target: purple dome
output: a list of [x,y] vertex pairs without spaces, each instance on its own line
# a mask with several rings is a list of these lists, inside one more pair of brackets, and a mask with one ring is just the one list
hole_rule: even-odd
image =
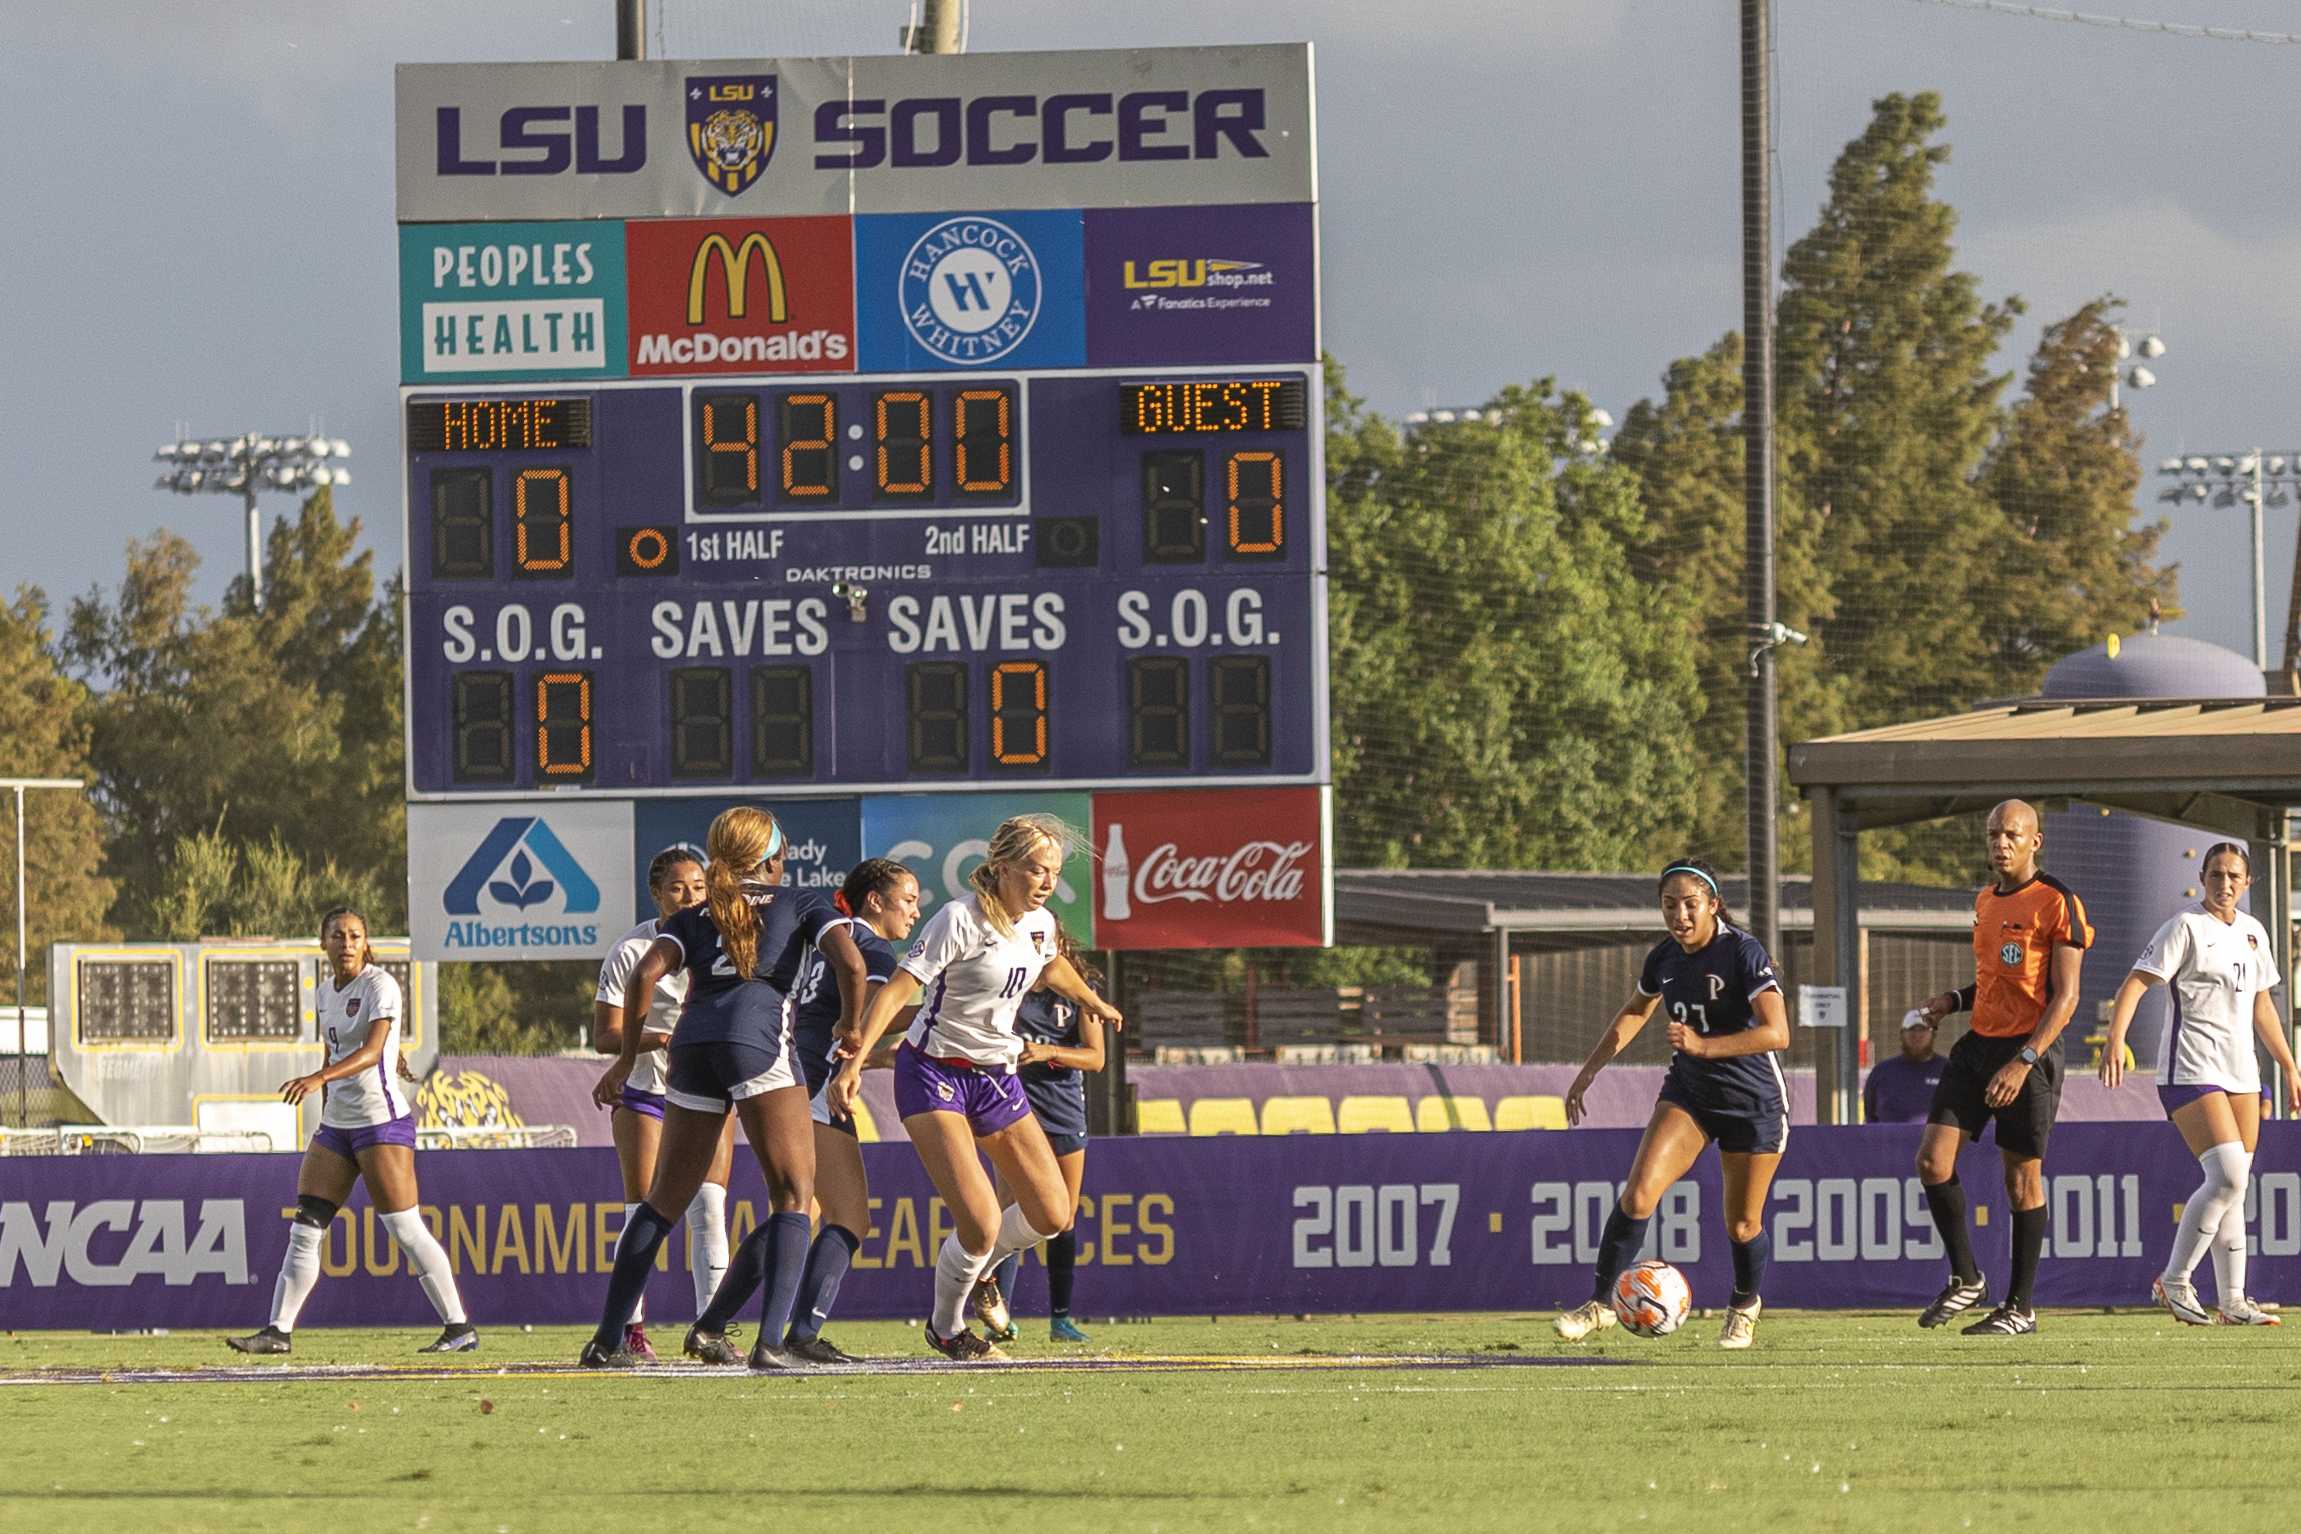
[[2062,658],[2048,670],[2040,696],[2051,699],[2215,699],[2263,697],[2267,693],[2262,674],[2247,657],[2208,642],[2184,637],[2140,635],[2123,639],[2113,659],[2103,644]]

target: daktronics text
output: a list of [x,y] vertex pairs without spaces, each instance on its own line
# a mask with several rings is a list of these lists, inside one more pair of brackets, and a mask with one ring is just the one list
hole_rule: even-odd
[[816,166],[828,169],[907,168],[1164,161],[1269,158],[1261,137],[1266,119],[1264,92],[1259,87],[1197,91],[1153,90],[1114,96],[1108,93],[904,98],[890,104],[881,98],[825,103],[815,112]]

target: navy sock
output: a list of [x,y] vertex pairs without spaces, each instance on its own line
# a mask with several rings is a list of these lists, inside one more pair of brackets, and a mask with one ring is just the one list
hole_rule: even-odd
[[1729,1303],[1735,1308],[1747,1308],[1758,1296],[1771,1251],[1770,1234],[1762,1228],[1749,1242],[1729,1242],[1734,1272],[1734,1287]]
[[1607,1218],[1599,1246],[1595,1271],[1593,1298],[1610,1303],[1615,1282],[1645,1241],[1651,1217],[1633,1219],[1617,1204]]
[[1078,1237],[1074,1227],[1049,1239],[1046,1255],[1051,1315],[1064,1318],[1070,1314],[1078,1249]]
[[697,1318],[694,1329],[708,1335],[720,1335],[762,1283],[766,1272],[767,1225],[756,1226],[737,1246],[710,1303]]
[[1973,1257],[1967,1223],[1967,1207],[1961,1184],[1954,1175],[1942,1183],[1925,1185],[1924,1192],[1938,1232],[1949,1259],[1953,1278],[1968,1283],[1979,1281],[1979,1269]]
[[817,1337],[834,1304],[838,1289],[860,1244],[858,1238],[843,1226],[827,1223],[818,1232],[808,1252],[787,1341],[807,1341]]
[[1012,1312],[1015,1305],[1017,1284],[1023,1254],[1019,1250],[1009,1255],[1000,1265],[995,1274],[1002,1296]]
[[2021,1310],[2032,1309],[2032,1295],[2049,1223],[2047,1206],[2013,1211],[2011,1219],[2012,1268],[2007,1303]]
[[624,1330],[644,1291],[658,1251],[675,1224],[642,1201],[628,1218],[618,1242],[603,1317],[593,1341],[605,1352],[621,1348]]
[[788,1333],[810,1248],[811,1220],[805,1212],[776,1213],[754,1234],[763,1234],[766,1293],[762,1311],[760,1337],[762,1341],[782,1338]]

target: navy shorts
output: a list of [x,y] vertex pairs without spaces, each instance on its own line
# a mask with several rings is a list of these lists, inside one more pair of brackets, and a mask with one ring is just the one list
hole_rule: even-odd
[[1694,1119],[1703,1133],[1716,1143],[1721,1152],[1743,1154],[1778,1154],[1785,1150],[1788,1134],[1788,1115],[1786,1104],[1767,1104],[1754,1111],[1731,1110],[1700,1103],[1674,1080],[1666,1078],[1657,1100],[1678,1107]]
[[834,1114],[829,1107],[825,1090],[835,1072],[830,1060],[817,1058],[809,1053],[801,1053],[800,1061],[809,1098],[812,1121],[852,1138],[860,1139],[855,1116]]
[[1085,1098],[1075,1076],[1067,1081],[1048,1081],[1025,1072],[1020,1076],[1030,1105],[1057,1157],[1085,1148],[1088,1139]]
[[665,1102],[692,1111],[725,1115],[735,1102],[800,1083],[793,1068],[793,1051],[748,1041],[725,1040],[672,1045]]
[[1082,1151],[1086,1148],[1089,1138],[1088,1133],[1062,1133],[1047,1129],[1046,1137],[1057,1158]]

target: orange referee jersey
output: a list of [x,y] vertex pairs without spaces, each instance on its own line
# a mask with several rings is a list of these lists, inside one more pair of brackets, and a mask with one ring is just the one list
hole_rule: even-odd
[[1973,945],[1977,975],[1972,1000],[1972,1031],[1991,1037],[2020,1037],[2035,1031],[2052,999],[2051,958],[2056,947],[2090,948],[2094,936],[2080,897],[2050,874],[2041,873],[2007,894],[1990,884],[1976,895]]

